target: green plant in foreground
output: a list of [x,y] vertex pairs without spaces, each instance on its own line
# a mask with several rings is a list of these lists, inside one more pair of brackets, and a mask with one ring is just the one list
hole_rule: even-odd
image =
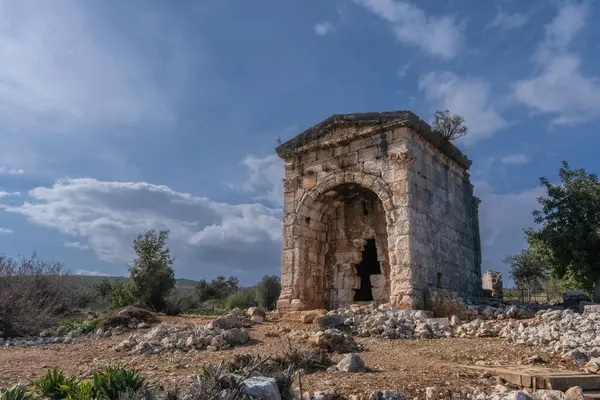
[[93,389],[98,398],[113,400],[118,400],[121,394],[126,393],[136,392],[144,387],[146,382],[144,377],[140,375],[138,371],[125,369],[120,367],[115,367],[109,366],[105,371],[99,372],[95,372],[93,376]]
[[68,398],[69,394],[76,392],[78,387],[76,377],[67,378],[59,369],[56,368],[47,372],[46,375],[34,383],[35,388],[38,393],[39,394],[49,398],[58,400]]
[[0,392],[0,400],[31,400],[33,397],[29,394],[27,392],[24,388],[18,387],[14,387],[7,389],[4,393]]

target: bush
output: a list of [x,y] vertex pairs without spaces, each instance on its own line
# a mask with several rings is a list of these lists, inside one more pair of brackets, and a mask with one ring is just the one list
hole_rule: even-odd
[[257,284],[256,289],[256,298],[260,306],[266,309],[271,310],[275,308],[277,300],[281,292],[281,285],[279,277],[275,276],[276,275],[270,276],[265,275],[261,281]]
[[13,259],[0,254],[0,327],[7,336],[38,334],[40,330],[55,326],[59,318],[88,303],[90,299],[90,290],[85,288],[79,277],[70,276],[61,264],[56,262],[39,260],[34,253],[31,257],[24,257],[17,259]]
[[84,334],[86,334],[97,330],[100,324],[100,319],[85,320],[85,321],[73,319],[62,321],[59,325],[59,329],[65,332],[69,332],[77,330]]
[[243,294],[239,292],[233,294],[228,297],[225,304],[227,309],[230,310],[237,308],[243,309],[246,308],[245,298]]
[[133,305],[136,303],[136,299],[133,293],[132,283],[128,281],[121,282],[115,283],[112,287],[108,297],[110,309],[116,309],[124,307]]

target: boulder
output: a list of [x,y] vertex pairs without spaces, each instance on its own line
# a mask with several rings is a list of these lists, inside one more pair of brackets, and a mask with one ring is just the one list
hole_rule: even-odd
[[264,318],[266,314],[265,313],[264,311],[257,307],[249,307],[247,311],[247,315],[251,317],[255,316],[259,316]]
[[222,338],[229,344],[234,346],[247,343],[249,339],[249,334],[245,329],[241,328],[232,328],[232,329],[225,331],[221,334]]
[[250,318],[252,323],[262,323],[264,320],[263,316],[255,315]]
[[359,372],[363,372],[366,370],[364,361],[355,353],[352,353],[347,355],[338,363],[336,367],[338,371],[353,373]]
[[584,400],[584,396],[582,388],[578,386],[575,386],[570,388],[565,392],[565,396],[566,400]]
[[340,325],[343,325],[345,319],[341,316],[336,314],[327,314],[329,315],[324,315],[320,317],[316,318],[315,322],[319,328],[326,329],[333,328]]
[[600,374],[600,358],[593,358],[587,362],[585,366],[586,370],[594,374]]
[[220,317],[216,319],[210,324],[212,327],[219,328],[224,330],[228,330],[233,328],[238,327],[239,323],[237,317],[232,314],[227,314],[227,315]]
[[251,377],[243,381],[243,389],[244,393],[257,399],[266,400],[281,400],[281,397],[276,380],[274,378],[270,378],[259,376]]

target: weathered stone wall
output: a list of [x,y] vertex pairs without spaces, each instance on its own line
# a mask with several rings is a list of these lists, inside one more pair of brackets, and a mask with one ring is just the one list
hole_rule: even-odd
[[442,154],[433,146],[413,135],[407,142],[407,148],[414,160],[408,174],[408,209],[410,229],[411,266],[413,270],[415,299],[419,308],[426,303],[426,298],[433,291],[441,289],[472,295],[481,291],[481,280],[479,246],[479,232],[476,228],[477,213],[472,187],[467,172]]
[[[447,157],[410,127],[387,128],[383,125],[333,127],[315,141],[302,141],[301,146],[284,155],[285,173],[284,227],[282,266],[282,291],[277,308],[282,312],[348,305],[358,284],[355,267],[360,261],[366,239],[375,238],[382,274],[372,276],[373,297],[380,302],[389,302],[399,307],[424,308],[452,302],[451,297],[460,294],[478,294],[481,290],[479,242],[476,207],[466,169]],[[363,205],[365,201],[371,204],[372,212],[365,216]],[[436,290],[444,291],[436,297],[430,293]]]

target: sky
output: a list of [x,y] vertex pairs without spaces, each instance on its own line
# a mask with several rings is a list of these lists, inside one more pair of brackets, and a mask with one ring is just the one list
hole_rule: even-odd
[[410,110],[429,122],[438,108],[464,116],[470,134],[455,143],[474,161],[469,173],[479,198],[483,269],[501,270],[509,282],[504,256],[525,248],[523,229],[534,226],[531,214],[543,192],[538,179],[544,175],[555,182],[561,161],[599,173],[600,50],[600,2],[571,0],[496,1],[460,0],[311,0],[291,2],[276,0],[241,1],[79,0],[0,0],[0,252],[11,256],[28,255],[35,251],[40,258],[59,261],[76,274],[125,275],[133,258],[132,241],[138,233],[150,229],[170,229],[169,246],[176,257],[174,266],[177,277],[197,279],[236,275],[242,284],[253,284],[264,275],[280,273],[283,164],[273,152],[277,145],[335,113]]

